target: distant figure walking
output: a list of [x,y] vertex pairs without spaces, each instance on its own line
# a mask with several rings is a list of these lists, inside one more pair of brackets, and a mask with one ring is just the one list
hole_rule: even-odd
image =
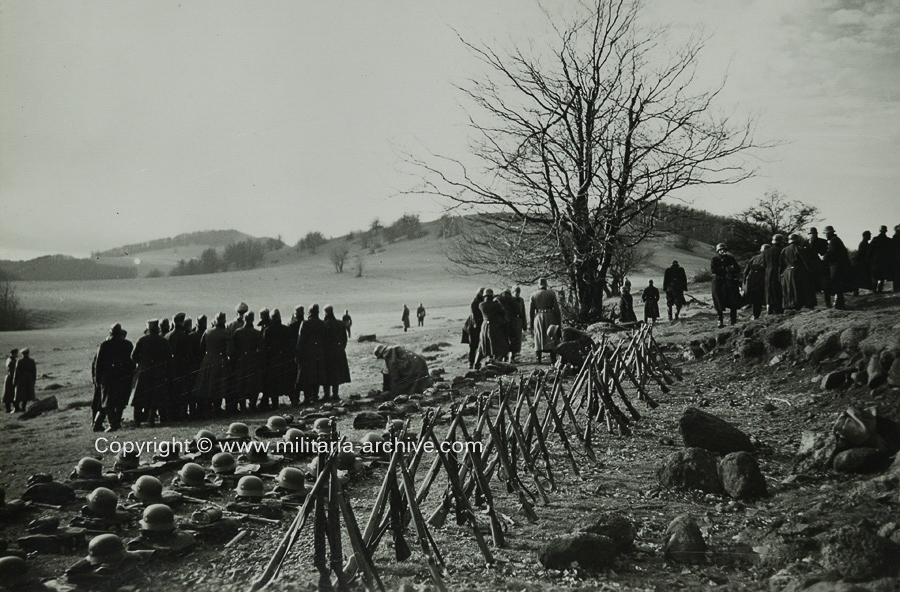
[[14,381],[15,387],[15,405],[21,413],[26,411],[27,403],[35,400],[36,369],[36,363],[30,356],[30,349],[27,347],[21,350],[22,358],[16,365]]
[[6,363],[6,371],[3,396],[3,400],[6,412],[11,413],[18,410],[18,405],[14,406],[15,398],[15,387],[14,380],[16,367],[18,359],[19,350],[17,348],[10,350]]
[[725,243],[719,243],[716,248],[717,255],[712,258],[710,266],[713,278],[711,287],[714,305],[718,316],[718,327],[724,327],[724,311],[729,310],[730,322],[733,326],[737,321],[737,309],[743,304],[740,292],[741,269],[735,258],[729,254]]
[[[668,318],[670,321],[678,319],[681,309],[686,303],[684,295],[687,288],[687,279],[685,270],[679,264],[677,260],[673,260],[672,265],[665,270],[663,289],[666,295]],[[673,306],[675,310],[673,319]]]
[[655,287],[652,278],[642,293],[642,300],[644,303],[644,322],[650,324],[654,324],[656,319],[659,317],[659,309],[658,304],[660,297],[659,290]]
[[630,282],[622,285],[620,292],[619,313],[619,324],[632,323],[637,323],[637,318],[633,306],[633,297],[630,292],[631,288]]
[[424,321],[426,314],[425,308],[421,302],[417,309],[417,319],[419,328],[424,326]]
[[348,309],[346,309],[342,318],[342,321],[345,327],[346,333],[348,338],[352,337],[351,336],[352,319]]
[[551,362],[556,362],[556,354],[548,338],[547,330],[552,325],[562,326],[561,311],[556,293],[548,288],[548,281],[542,277],[539,281],[539,289],[531,294],[530,301],[530,328],[533,334],[535,351],[538,363],[542,362],[542,352],[550,352]]
[[407,332],[410,326],[410,311],[406,304],[404,304],[401,319],[403,326],[404,332]]

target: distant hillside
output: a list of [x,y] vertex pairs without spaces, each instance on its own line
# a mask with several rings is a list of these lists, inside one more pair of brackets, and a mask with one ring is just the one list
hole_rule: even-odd
[[229,244],[257,238],[233,229],[226,230],[209,230],[180,234],[174,237],[162,238],[144,242],[125,245],[104,251],[91,253],[93,258],[128,256],[133,256],[140,253],[192,246],[213,247],[223,247]]
[[125,279],[137,277],[136,269],[102,264],[90,259],[82,259],[61,255],[48,255],[25,261],[0,261],[0,277],[4,276],[14,280],[32,281],[91,280]]

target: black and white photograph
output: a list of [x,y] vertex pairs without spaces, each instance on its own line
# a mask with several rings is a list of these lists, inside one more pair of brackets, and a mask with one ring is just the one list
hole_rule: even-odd
[[532,592],[571,591],[887,592],[900,590],[900,0],[157,0],[0,0],[0,351],[5,360],[0,436],[0,589],[61,592],[268,591]]

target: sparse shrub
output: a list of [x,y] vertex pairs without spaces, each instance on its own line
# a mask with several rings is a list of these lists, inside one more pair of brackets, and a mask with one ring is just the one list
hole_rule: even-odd
[[673,247],[680,250],[691,252],[696,246],[696,240],[688,235],[684,234],[677,235],[673,244]]
[[347,257],[349,254],[349,249],[346,244],[339,244],[331,249],[330,255],[330,260],[335,268],[336,273],[342,273]]
[[148,278],[156,278],[163,277],[163,274],[158,268],[154,268],[147,273],[145,277]]
[[304,250],[308,251],[312,254],[316,253],[318,248],[327,242],[327,240],[321,232],[317,231],[311,231],[304,236],[297,244],[296,246],[298,250]]
[[708,270],[703,270],[695,274],[692,278],[692,282],[697,283],[703,283],[712,281],[713,276],[712,272]]
[[0,284],[0,331],[9,331],[26,329],[28,325],[28,315],[24,308],[22,308],[15,286],[8,280],[3,280]]

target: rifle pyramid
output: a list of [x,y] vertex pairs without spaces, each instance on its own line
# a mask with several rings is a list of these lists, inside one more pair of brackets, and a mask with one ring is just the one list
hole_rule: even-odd
[[[650,409],[658,405],[647,390],[653,383],[664,393],[682,375],[667,359],[647,326],[614,343],[605,336],[589,351],[569,387],[564,388],[563,371],[536,371],[517,380],[499,379],[495,389],[467,397],[451,407],[448,419],[439,407],[424,412],[420,429],[413,438],[408,432],[409,422],[389,422],[392,450],[365,528],[361,530],[336,474],[335,453],[319,457],[319,476],[263,574],[253,584],[250,590],[258,590],[274,579],[313,510],[314,565],[320,575],[319,590],[345,590],[358,574],[366,590],[385,590],[372,558],[388,532],[391,536],[396,561],[405,561],[415,554],[405,538],[410,522],[435,589],[446,590],[447,567],[432,532],[443,527],[451,512],[457,525],[469,533],[486,565],[496,563],[492,549],[505,548],[508,529],[517,522],[500,510],[499,500],[510,494],[517,504],[513,512],[534,523],[540,519],[535,506],[551,504],[551,495],[557,490],[559,466],[554,465],[553,454],[561,451],[574,476],[580,477],[585,462],[596,463],[594,424],[605,425],[608,432],[628,436],[641,416],[629,397],[629,389]],[[432,499],[437,505],[426,518],[423,508],[443,471],[443,487]],[[344,562],[340,518],[350,544],[349,558]],[[434,455],[426,472],[416,483],[426,450]],[[450,422],[443,439],[435,431],[442,418]],[[502,487],[499,493],[491,489],[495,477]],[[399,445],[412,440],[416,446]],[[339,441],[335,430],[331,441]]]

